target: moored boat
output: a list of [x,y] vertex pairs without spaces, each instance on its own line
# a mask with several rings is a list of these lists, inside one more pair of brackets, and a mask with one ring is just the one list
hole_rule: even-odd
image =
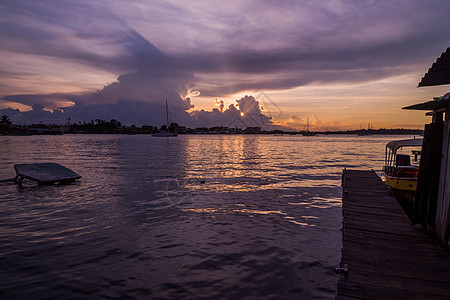
[[306,130],[301,134],[304,136],[316,136],[317,134],[318,133],[310,132],[309,127],[309,118],[308,116],[306,126]]
[[386,143],[385,162],[383,169],[383,176],[385,182],[394,196],[400,201],[405,201],[411,205],[414,201],[417,186],[417,182],[419,171],[419,163],[422,143],[423,139],[411,139],[407,140],[399,140]]
[[152,135],[152,136],[157,137],[174,137],[178,136],[178,134],[174,132],[169,132],[169,115],[167,99],[166,99],[165,103],[166,113],[166,129],[168,130],[161,130],[153,134]]

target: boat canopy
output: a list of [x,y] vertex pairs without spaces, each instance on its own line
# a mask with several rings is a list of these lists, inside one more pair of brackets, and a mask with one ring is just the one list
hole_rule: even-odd
[[406,140],[398,140],[389,142],[386,146],[388,148],[393,152],[395,153],[400,147],[411,146],[421,146],[423,141],[423,139],[410,139]]

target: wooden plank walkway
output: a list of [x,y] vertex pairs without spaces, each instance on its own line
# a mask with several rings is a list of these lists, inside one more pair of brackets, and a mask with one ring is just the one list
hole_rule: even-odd
[[394,197],[388,195],[387,187],[373,171],[343,170],[343,243],[341,265],[348,264],[348,277],[340,274],[336,299],[393,299],[397,300],[408,299],[450,299],[450,251],[444,249],[438,241],[434,239],[419,225],[411,226],[411,222]]

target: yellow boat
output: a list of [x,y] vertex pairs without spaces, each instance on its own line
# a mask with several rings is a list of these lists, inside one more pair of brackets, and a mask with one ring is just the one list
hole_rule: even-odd
[[[419,162],[423,139],[411,139],[407,140],[390,141],[386,146],[385,163],[383,170],[383,176],[385,182],[394,196],[400,201],[406,201],[410,203],[414,202],[415,194],[417,186],[417,182],[419,171]],[[410,149],[410,153],[407,152],[406,148]]]

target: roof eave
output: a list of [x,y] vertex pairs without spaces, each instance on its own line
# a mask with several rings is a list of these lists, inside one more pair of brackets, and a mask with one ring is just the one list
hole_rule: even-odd
[[431,67],[428,71],[423,77],[417,87],[428,86],[432,86],[450,84],[450,46],[441,55]]

